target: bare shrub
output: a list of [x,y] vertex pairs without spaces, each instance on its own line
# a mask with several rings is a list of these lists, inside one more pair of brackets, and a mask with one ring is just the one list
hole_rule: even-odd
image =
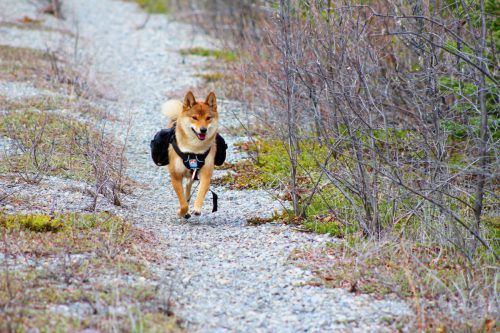
[[38,184],[43,178],[52,168],[52,159],[55,148],[55,144],[54,140],[48,142],[44,138],[49,117],[45,116],[40,122],[34,122],[30,128],[21,127],[8,123],[6,128],[7,132],[7,136],[11,139],[16,148],[22,155],[22,159],[27,160],[13,165],[14,162],[7,156],[3,157],[10,165],[10,169],[14,171],[24,182],[32,184]]
[[80,153],[84,156],[85,160],[91,167],[93,178],[93,190],[90,191],[94,199],[92,205],[87,209],[95,211],[97,207],[98,194],[102,194],[117,206],[121,205],[120,195],[127,192],[127,188],[131,182],[125,177],[124,173],[126,166],[125,152],[126,146],[126,140],[119,148],[105,132],[105,123],[98,132],[93,132],[75,133],[75,141]]
[[[450,295],[470,294],[470,290],[483,283],[475,276],[482,266],[497,262],[498,241],[494,225],[485,222],[498,219],[498,148],[499,100],[497,54],[499,43],[495,36],[495,3],[490,0],[475,2],[451,1],[381,1],[349,2],[333,0],[303,1],[288,0],[252,2],[258,29],[256,34],[231,14],[235,5],[242,9],[245,4],[206,0],[198,8],[201,12],[217,10],[224,19],[218,28],[231,26],[236,31],[243,25],[243,38],[231,38],[243,61],[234,68],[240,71],[242,97],[260,122],[259,139],[282,146],[286,154],[280,155],[281,169],[273,171],[287,187],[295,215],[302,216],[309,225],[317,224],[319,229],[349,237],[360,232],[369,240],[403,238],[413,242],[451,250],[462,259],[464,281],[470,281],[459,288],[450,288]],[[485,308],[470,307],[471,312],[485,314]],[[322,216],[328,216],[332,230],[324,224]],[[488,272],[488,278],[496,279],[496,270]],[[474,301],[463,298],[465,308]],[[407,255],[415,264],[418,258]],[[494,291],[495,284],[484,287]]]
[[[498,109],[493,103],[498,97],[498,90],[492,85],[471,91],[471,84],[479,86],[488,79],[497,82],[488,56],[495,58],[494,47],[485,53],[486,34],[482,32],[486,15],[483,7],[464,9],[484,19],[479,27],[469,26],[469,31],[460,37],[448,27],[456,27],[457,14],[449,7],[434,8],[431,13],[418,2],[414,6],[401,0],[397,7],[375,1],[368,5],[347,5],[333,1],[314,1],[310,2],[280,1],[274,4],[276,9],[261,27],[264,38],[260,41],[247,36],[245,40],[249,45],[241,44],[251,60],[243,65],[245,85],[260,87],[253,90],[253,101],[261,103],[259,118],[268,123],[271,134],[287,146],[290,169],[289,180],[295,215],[307,215],[307,202],[298,202],[296,179],[301,166],[296,164],[298,156],[308,154],[318,162],[318,170],[310,177],[325,179],[347,199],[361,228],[367,236],[378,236],[395,227],[402,217],[418,219],[421,225],[419,237],[434,238],[437,234],[458,246],[468,259],[475,254],[477,242],[490,249],[488,243],[480,234],[480,218],[484,193],[492,193],[492,181],[499,163],[488,157],[497,147],[491,128],[483,118],[494,117]],[[467,140],[453,140],[453,125],[464,124]],[[327,146],[318,154],[300,150],[301,145]],[[458,52],[451,47],[453,43],[467,44],[472,53]],[[462,91],[451,90],[454,85],[462,86]],[[462,99],[462,109],[458,110],[457,99]],[[461,149],[468,149],[470,154],[461,154]],[[472,118],[481,120],[474,126]]]

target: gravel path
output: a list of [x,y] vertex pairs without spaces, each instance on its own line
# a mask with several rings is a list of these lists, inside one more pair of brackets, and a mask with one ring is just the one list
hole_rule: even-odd
[[[260,332],[391,331],[383,325],[390,321],[409,315],[409,306],[394,300],[375,300],[366,296],[355,296],[343,290],[314,287],[307,283],[314,279],[313,274],[286,263],[292,249],[304,246],[319,246],[331,240],[324,236],[298,233],[283,225],[269,224],[257,227],[246,225],[246,217],[269,215],[281,206],[262,191],[233,191],[218,189],[220,211],[212,214],[209,194],[201,217],[184,221],[175,216],[178,204],[165,170],[154,166],[149,155],[149,142],[154,134],[167,121],[159,114],[159,106],[171,92],[185,91],[199,82],[195,76],[206,63],[204,58],[194,56],[182,57],[177,50],[193,46],[212,47],[217,43],[205,36],[194,33],[193,27],[170,21],[163,16],[153,16],[142,30],[137,28],[144,22],[146,15],[133,3],[108,0],[68,0],[66,10],[67,24],[78,29],[81,50],[88,59],[92,59],[91,74],[112,91],[107,94],[116,97],[116,102],[109,103],[112,111],[124,121],[113,128],[117,136],[123,138],[126,131],[126,120],[131,119],[128,156],[130,162],[129,175],[142,185],[134,194],[131,215],[136,224],[155,233],[161,240],[161,250],[171,263],[162,273],[171,282],[175,311],[184,320],[187,330],[195,332]],[[230,122],[236,104],[219,102],[222,121]]]

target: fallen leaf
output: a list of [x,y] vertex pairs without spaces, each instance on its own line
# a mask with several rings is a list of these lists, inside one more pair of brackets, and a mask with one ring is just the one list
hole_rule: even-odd
[[24,16],[24,17],[18,20],[19,22],[24,23],[31,23],[36,21],[28,16]]
[[490,319],[486,319],[485,321],[484,328],[486,333],[492,332],[492,331],[495,326],[495,320]]

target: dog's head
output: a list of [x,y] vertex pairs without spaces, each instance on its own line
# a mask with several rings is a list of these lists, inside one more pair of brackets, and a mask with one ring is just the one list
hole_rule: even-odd
[[216,95],[212,92],[209,93],[204,102],[197,102],[192,92],[189,90],[184,99],[183,106],[183,110],[177,121],[178,125],[182,126],[185,133],[189,136],[197,139],[203,141],[207,138],[215,137],[218,127],[218,115],[216,101]]

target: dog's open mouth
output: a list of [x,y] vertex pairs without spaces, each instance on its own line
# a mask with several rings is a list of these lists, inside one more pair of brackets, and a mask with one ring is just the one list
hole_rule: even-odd
[[192,127],[193,132],[195,133],[198,138],[198,139],[202,141],[206,139],[206,134],[204,133],[199,133],[194,129]]

